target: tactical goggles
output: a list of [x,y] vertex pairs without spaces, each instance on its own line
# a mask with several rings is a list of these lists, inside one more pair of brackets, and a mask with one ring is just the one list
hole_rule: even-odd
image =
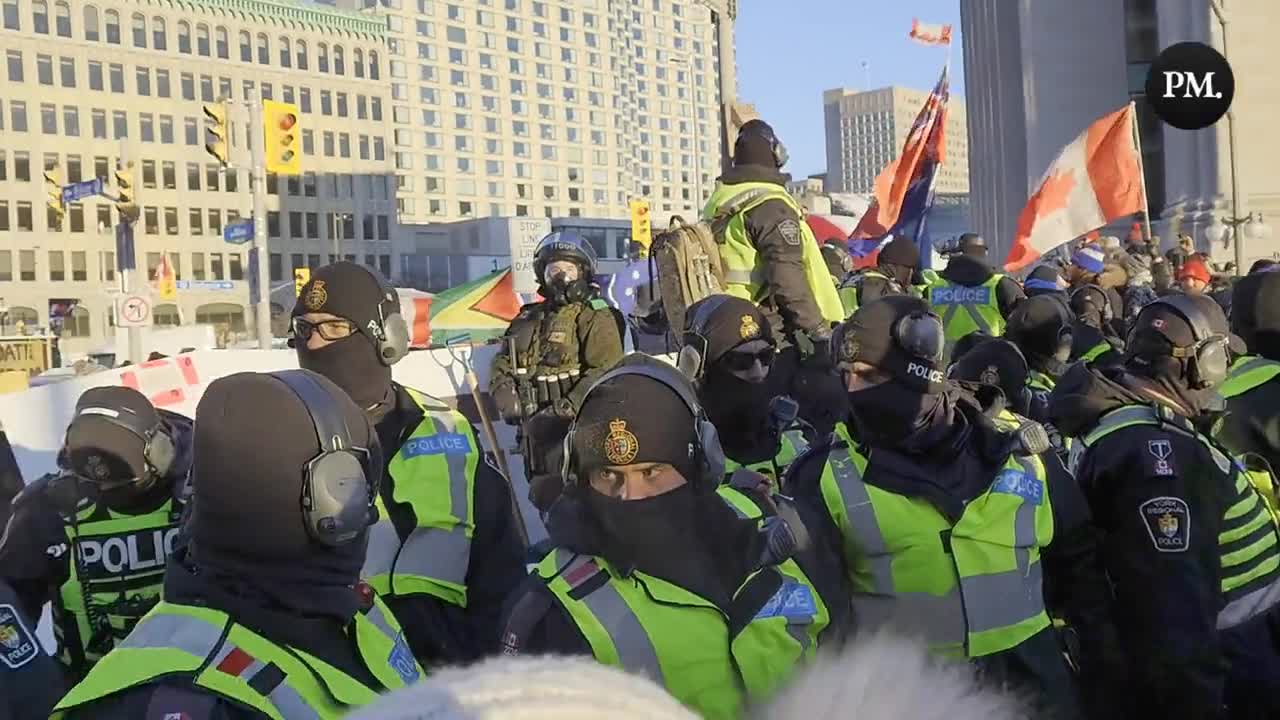
[[721,362],[727,370],[734,371],[746,371],[752,369],[757,362],[768,369],[775,359],[776,351],[775,347],[769,346],[756,352],[730,351],[721,357]]
[[304,342],[308,341],[313,333],[318,333],[323,340],[334,341],[344,339],[358,333],[358,328],[349,320],[337,318],[313,322],[297,315],[291,319],[291,329],[295,338]]

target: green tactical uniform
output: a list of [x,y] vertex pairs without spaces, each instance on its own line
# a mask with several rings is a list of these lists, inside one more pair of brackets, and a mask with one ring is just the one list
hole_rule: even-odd
[[720,254],[725,273],[726,293],[746,299],[757,304],[768,301],[771,294],[764,266],[764,261],[748,233],[745,219],[748,212],[766,201],[779,200],[795,211],[807,287],[823,320],[829,323],[842,321],[845,315],[839,294],[833,283],[817,242],[804,218],[804,211],[784,189],[774,183],[764,182],[721,184],[711,196],[703,213],[703,218],[715,218],[721,208],[744,192],[759,191],[761,196],[741,207],[727,223],[720,246]]
[[472,538],[475,532],[475,476],[483,462],[482,449],[469,421],[459,412],[406,387],[409,396],[423,413],[423,419],[401,444],[388,466],[392,502],[409,507],[414,520],[413,529],[405,539],[400,537],[380,496],[378,500],[379,520],[371,529],[362,578],[379,594],[389,598],[423,593],[460,607],[467,607],[466,577],[470,564]]
[[791,676],[798,660],[812,658],[829,616],[822,599],[794,562],[754,572],[735,594],[733,619],[712,603],[680,587],[640,571],[624,575],[602,558],[576,554],[560,548],[551,551],[535,569],[585,638],[597,661],[649,676],[679,700],[710,720],[732,720],[741,716],[745,704],[766,699]]
[[1003,335],[1005,320],[1001,313],[996,289],[1004,276],[999,274],[993,274],[982,285],[974,287],[952,283],[940,276],[928,286],[925,298],[943,321],[948,350],[960,339],[976,331],[995,337]]
[[1040,553],[1054,538],[1054,522],[1044,467],[1038,457],[1008,459],[988,490],[970,501],[955,524],[926,500],[900,495],[866,483],[862,478],[870,459],[859,452],[844,423],[836,427],[836,443],[831,449],[819,483],[825,509],[842,536],[842,550],[853,588],[855,617],[864,628],[898,619],[921,629],[932,650],[944,655],[976,658],[1008,651],[1050,626],[1043,599]]
[[623,320],[622,315],[599,297],[585,302],[556,306],[546,301],[524,305],[506,331],[500,351],[495,354],[491,367],[490,394],[514,391],[516,381],[515,370],[512,366],[507,348],[509,338],[515,338],[518,367],[528,369],[527,376],[531,382],[539,376],[557,376],[563,373],[578,372],[571,387],[561,383],[564,392],[576,407],[594,380],[623,356]]
[[327,663],[301,650],[279,646],[232,620],[226,613],[212,609],[161,602],[139,622],[134,631],[57,704],[52,718],[60,718],[67,714],[90,716],[94,702],[114,694],[181,675],[208,694],[253,709],[274,720],[341,718],[354,708],[373,702],[382,691],[399,689],[420,679],[424,674],[406,645],[399,623],[377,597],[367,613],[358,613],[348,628],[367,667],[381,687],[369,687]]

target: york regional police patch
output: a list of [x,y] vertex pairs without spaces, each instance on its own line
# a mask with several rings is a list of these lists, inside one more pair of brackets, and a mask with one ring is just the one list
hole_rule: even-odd
[[40,650],[35,637],[23,622],[15,608],[8,604],[0,604],[0,659],[10,670],[15,670],[30,662],[39,654]]
[[1189,508],[1185,501],[1176,497],[1161,496],[1149,499],[1141,504],[1139,508],[1140,515],[1145,524],[1154,546],[1158,552],[1184,552],[1189,549],[1191,522]]

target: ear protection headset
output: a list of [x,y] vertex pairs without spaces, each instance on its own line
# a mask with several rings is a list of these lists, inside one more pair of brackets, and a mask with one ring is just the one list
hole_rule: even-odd
[[85,415],[93,417],[125,430],[139,438],[144,443],[143,455],[147,470],[157,478],[162,478],[168,473],[176,456],[176,449],[172,439],[163,429],[163,421],[144,431],[140,430],[128,423],[121,421],[118,416],[120,411],[110,408],[86,407],[77,412],[77,418]]
[[[1105,291],[1099,285],[1089,284],[1077,288],[1070,294],[1070,301],[1073,311],[1079,307],[1078,303],[1087,303],[1091,305],[1100,305],[1101,318],[1104,323],[1112,322],[1114,314],[1110,301]],[[1096,302],[1093,293],[1100,296],[1101,303]]]
[[891,329],[894,342],[909,355],[916,358],[926,360],[935,365],[940,364],[943,358],[945,343],[945,328],[938,315],[927,311],[916,311],[898,320]]
[[789,154],[785,146],[767,126],[759,123],[754,123],[744,133],[740,134],[737,142],[741,142],[741,138],[745,136],[752,136],[760,138],[768,142],[776,167],[780,169],[789,161]]
[[269,374],[289,388],[304,403],[314,428],[321,452],[304,465],[300,507],[308,535],[318,543],[331,547],[341,546],[352,541],[377,520],[378,468],[373,467],[371,451],[353,445],[345,415],[332,394],[305,370],[285,370]]
[[[1191,347],[1173,347],[1171,353],[1172,357],[1186,360],[1187,379],[1192,390],[1207,389],[1221,384],[1227,377],[1230,367],[1229,339],[1224,335],[1214,332],[1203,312],[1190,297],[1178,294],[1158,298],[1143,310],[1160,305],[1169,307],[1190,325],[1195,342]],[[1132,344],[1134,332],[1142,326],[1135,323],[1135,330],[1131,330],[1129,340]]]
[[[380,299],[377,305],[378,327],[374,334],[380,360],[384,366],[390,366],[400,361],[408,352],[410,334],[407,324],[397,304],[397,293],[378,271],[365,267],[366,271],[371,275],[378,285]],[[392,311],[388,313],[386,309],[387,304],[392,304]]]
[[709,341],[704,334],[706,325],[716,310],[722,306],[731,296],[724,294],[710,296],[699,303],[694,312],[687,317],[686,326],[682,335],[682,347],[679,354],[678,365],[682,370],[688,373],[691,380],[698,380],[705,373]]
[[[719,485],[725,473],[726,459],[715,427],[707,418],[687,382],[677,369],[657,360],[650,360],[640,364],[627,364],[605,373],[589,388],[580,406],[585,406],[595,389],[614,378],[626,375],[639,375],[650,378],[666,386],[678,395],[693,416],[696,429],[692,460],[699,473],[699,477],[689,479],[694,488],[699,492],[712,490]],[[562,480],[566,487],[578,486],[580,480],[575,469],[576,459],[573,449],[578,424],[576,419],[565,436],[563,450]]]

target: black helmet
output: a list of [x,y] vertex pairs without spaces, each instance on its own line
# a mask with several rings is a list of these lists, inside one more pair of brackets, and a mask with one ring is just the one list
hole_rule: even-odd
[[985,239],[976,233],[971,232],[967,232],[959,236],[957,243],[957,249],[961,254],[984,257],[987,255],[988,248]]
[[854,270],[854,261],[845,244],[841,240],[831,239],[822,244],[820,251],[830,275],[837,278],[842,278]]
[[533,270],[540,285],[544,282],[544,273],[547,265],[558,260],[568,260],[577,263],[582,271],[583,278],[589,281],[595,274],[597,258],[594,249],[586,239],[573,232],[564,231],[552,233],[540,240],[535,250]]

